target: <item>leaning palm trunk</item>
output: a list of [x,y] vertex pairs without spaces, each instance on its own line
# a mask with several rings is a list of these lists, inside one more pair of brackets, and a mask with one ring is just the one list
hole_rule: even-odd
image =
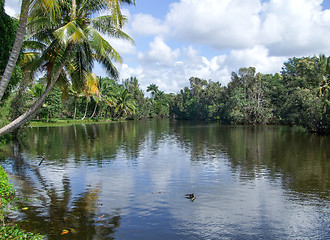
[[98,118],[101,116],[102,118],[102,113],[105,107],[104,105],[102,108],[99,108],[99,111],[97,116],[95,117]]
[[92,119],[93,118],[95,114],[97,109],[98,103],[96,102],[93,113],[92,114],[90,117]]
[[88,106],[88,99],[86,99],[85,113],[84,114],[83,118],[80,120],[84,120],[87,114]]
[[54,86],[63,68],[64,64],[62,64],[62,65],[57,71],[53,79],[47,86],[44,92],[41,96],[33,105],[30,109],[29,109],[23,114],[10,123],[0,129],[0,136],[4,135],[18,128],[28,121],[32,119],[37,113],[40,108],[44,102],[46,97],[52,89]]
[[22,1],[21,10],[21,14],[16,34],[16,36],[12,50],[10,55],[4,72],[0,82],[0,101],[1,101],[7,87],[9,83],[11,77],[18,58],[20,53],[26,30],[28,16],[29,8],[29,0],[24,0]]

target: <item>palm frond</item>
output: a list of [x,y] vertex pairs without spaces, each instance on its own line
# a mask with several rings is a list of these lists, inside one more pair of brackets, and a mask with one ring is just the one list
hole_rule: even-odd
[[61,27],[55,31],[54,30],[54,34],[59,41],[65,45],[67,45],[70,41],[70,39],[74,33],[78,30],[75,22],[71,21],[65,25],[62,27]]
[[91,21],[93,27],[98,31],[109,36],[122,39],[127,40],[134,44],[134,40],[128,35],[124,32],[123,32],[119,26],[117,26],[114,20],[114,17],[110,15],[105,15],[107,16],[102,16],[94,18]]

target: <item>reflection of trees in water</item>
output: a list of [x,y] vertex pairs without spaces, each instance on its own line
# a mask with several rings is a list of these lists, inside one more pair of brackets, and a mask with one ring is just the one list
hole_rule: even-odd
[[195,161],[207,159],[211,155],[220,155],[224,153],[229,156],[229,162],[234,172],[244,181],[249,179],[252,180],[261,176],[267,175],[267,177],[274,178],[281,176],[283,185],[285,189],[291,189],[297,192],[306,193],[315,193],[321,197],[329,198],[329,194],[330,184],[329,180],[330,172],[330,138],[325,136],[320,136],[313,134],[308,134],[298,129],[285,127],[271,126],[220,126],[217,124],[208,124],[183,122],[178,122],[174,127],[177,138],[182,145],[182,148],[187,149],[191,154],[191,159]]
[[[31,166],[24,158],[21,151],[21,147],[18,143],[15,150],[12,165],[12,177],[24,198],[17,200],[18,210],[28,206],[28,209],[24,210],[20,218],[24,221],[18,222],[19,226],[28,231],[33,232],[38,232],[42,234],[46,234],[49,239],[112,239],[113,234],[120,224],[120,208],[113,215],[105,214],[97,214],[98,202],[100,186],[89,187],[82,193],[78,196],[72,199],[72,192],[69,178],[63,174],[62,181],[62,189],[61,189],[41,174],[39,168],[35,166]],[[67,230],[70,232],[62,236],[62,230]],[[31,200],[26,201],[26,197]]]
[[50,160],[61,161],[64,165],[68,159],[73,157],[79,165],[82,158],[86,161],[95,162],[101,165],[105,163],[116,156],[120,150],[125,155],[127,159],[133,160],[138,158],[140,150],[144,145],[147,138],[150,138],[153,146],[157,146],[159,140],[164,138],[168,131],[169,123],[169,119],[164,120],[158,120],[152,121],[148,120],[142,121],[132,121],[104,124],[76,125],[65,127],[34,128],[26,131],[26,136],[23,141],[24,149],[32,155],[45,155]]

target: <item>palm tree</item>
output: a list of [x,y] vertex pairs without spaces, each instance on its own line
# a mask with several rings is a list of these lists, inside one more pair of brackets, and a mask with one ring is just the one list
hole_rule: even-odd
[[[43,13],[35,14],[39,18],[35,18],[31,27],[32,37],[41,41],[48,42],[48,47],[35,62],[31,66],[33,72],[41,68],[46,72],[48,82],[44,93],[29,110],[9,124],[0,129],[0,136],[12,131],[31,119],[39,109],[48,94],[59,78],[67,78],[69,73],[70,81],[81,81],[77,84],[85,85],[86,79],[83,75],[87,72],[91,72],[94,62],[97,61],[103,65],[111,76],[118,77],[118,72],[111,60],[117,61],[121,63],[121,57],[101,35],[101,33],[115,37],[133,41],[130,37],[121,30],[126,20],[120,11],[120,5],[124,3],[130,4],[134,2],[130,0],[96,0],[92,1],[74,0],[62,0],[61,8],[62,16],[56,16],[56,22],[45,22],[46,18]],[[110,15],[101,16],[93,18],[91,17],[109,8],[112,11]]]
[[[90,100],[91,97],[98,98],[100,97],[100,92],[97,85],[98,85],[98,79],[96,75],[92,73],[86,73],[86,77],[85,78],[87,79],[86,86],[84,90],[84,93],[86,97],[86,103],[85,112],[83,118],[80,120],[84,120],[87,114],[88,104]],[[95,114],[95,111],[94,112]]]
[[113,87],[117,85],[116,84],[115,80],[111,79],[107,77],[105,78],[99,77],[99,87],[98,85],[101,94],[101,98],[99,99],[100,105],[102,105],[99,110],[99,112],[97,116],[98,117],[100,116],[105,108],[113,108],[117,105],[117,101],[115,97],[116,89]]
[[321,68],[319,72],[320,76],[320,85],[319,90],[320,96],[323,96],[327,90],[330,90],[330,81],[329,83],[330,75],[330,57],[326,58],[325,55],[321,55],[319,56],[319,60],[321,67]]
[[26,31],[27,25],[28,15],[35,16],[33,10],[42,9],[43,15],[49,19],[54,19],[55,15],[60,13],[59,10],[59,0],[22,0],[21,7],[20,17],[15,39],[12,50],[10,55],[4,72],[0,82],[0,101],[1,101],[9,82],[15,66],[20,52]]
[[135,112],[135,107],[134,102],[129,94],[127,89],[123,89],[123,90],[120,94],[117,99],[117,108],[116,106],[117,117],[121,117],[119,116],[125,117],[129,115],[130,114],[134,114]]

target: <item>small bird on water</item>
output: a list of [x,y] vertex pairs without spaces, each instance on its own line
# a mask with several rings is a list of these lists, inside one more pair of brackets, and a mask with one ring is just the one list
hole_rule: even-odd
[[187,194],[185,195],[188,200],[189,198],[192,203],[196,198],[192,192],[191,194]]

